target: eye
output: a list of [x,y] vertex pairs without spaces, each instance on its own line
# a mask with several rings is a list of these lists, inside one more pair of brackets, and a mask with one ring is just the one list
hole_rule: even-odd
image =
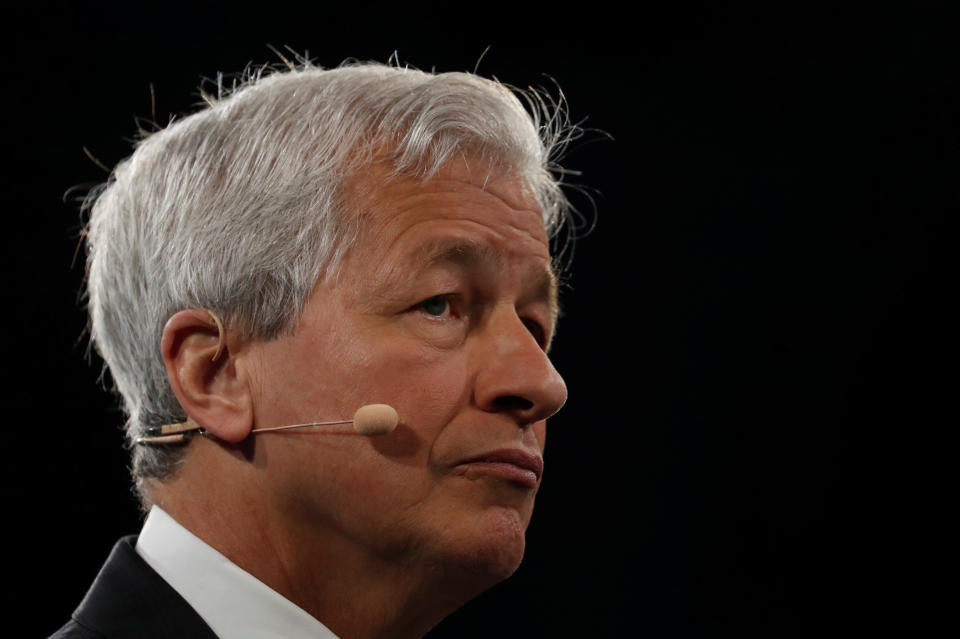
[[450,306],[449,301],[446,295],[439,295],[426,299],[418,305],[419,308],[429,315],[438,317],[442,316],[448,311]]
[[523,320],[525,326],[541,347],[542,348],[546,349],[547,345],[547,336],[546,332],[539,322],[529,319]]

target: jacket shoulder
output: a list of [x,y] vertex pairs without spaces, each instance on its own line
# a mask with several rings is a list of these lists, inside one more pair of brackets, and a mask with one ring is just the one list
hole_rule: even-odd
[[145,562],[135,551],[136,536],[122,538],[116,545],[84,598],[67,623],[49,639],[217,639],[215,634],[190,605]]
[[49,639],[104,639],[105,636],[95,631],[85,627],[76,622],[72,619],[61,628],[49,637]]

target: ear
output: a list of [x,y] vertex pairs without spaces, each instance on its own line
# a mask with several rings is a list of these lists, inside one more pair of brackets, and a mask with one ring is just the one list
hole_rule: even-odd
[[206,431],[224,441],[238,442],[246,438],[253,426],[253,415],[250,388],[244,376],[237,373],[235,344],[220,321],[210,310],[190,309],[176,313],[165,324],[161,342],[161,351],[171,388],[187,415]]

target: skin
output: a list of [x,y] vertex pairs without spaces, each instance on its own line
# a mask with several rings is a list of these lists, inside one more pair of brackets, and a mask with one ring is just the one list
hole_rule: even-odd
[[[523,180],[511,175],[493,175],[467,160],[452,163],[427,182],[386,178],[386,168],[375,166],[348,184],[347,194],[359,203],[360,234],[335,275],[318,283],[293,333],[268,341],[243,341],[228,330],[224,355],[211,362],[219,336],[207,313],[195,309],[176,314],[166,326],[162,348],[172,386],[189,416],[212,435],[192,442],[183,470],[153,491],[155,501],[195,534],[344,637],[417,637],[481,591],[512,574],[519,564],[540,478],[525,479],[508,466],[473,461],[478,457],[503,448],[542,456],[548,418],[564,404],[567,389],[546,354],[555,324],[556,296],[547,239],[539,208]],[[248,436],[252,428],[349,418],[360,405],[385,402],[397,408],[401,422],[392,434],[360,437],[349,426]]]

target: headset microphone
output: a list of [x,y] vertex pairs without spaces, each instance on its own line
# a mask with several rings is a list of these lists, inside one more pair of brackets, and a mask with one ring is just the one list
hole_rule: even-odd
[[[359,434],[367,436],[381,435],[394,431],[399,421],[398,412],[392,407],[385,404],[370,404],[359,407],[351,420],[344,420],[324,422],[318,422],[252,429],[252,434],[310,427],[344,424],[352,424],[355,431]],[[164,425],[152,431],[150,436],[137,439],[135,445],[159,445],[185,442],[193,434],[206,434],[201,427],[191,420],[181,423]]]

